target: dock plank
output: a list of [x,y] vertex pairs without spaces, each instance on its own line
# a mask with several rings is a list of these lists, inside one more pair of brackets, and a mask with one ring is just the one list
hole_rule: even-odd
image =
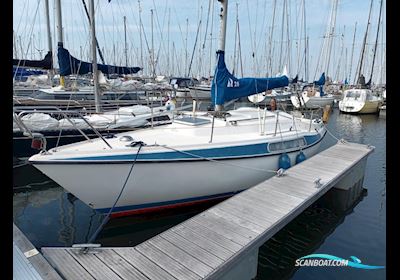
[[194,222],[191,220],[187,221],[181,225],[184,225],[186,229],[191,231],[197,235],[199,235],[216,243],[233,253],[234,253],[241,249],[242,246],[238,243],[224,235],[225,234],[218,233],[198,223]]
[[136,246],[135,249],[158,265],[176,278],[181,280],[190,279],[194,280],[201,279],[201,277],[166,254],[153,245],[148,242],[144,242]]
[[243,227],[247,228],[259,234],[265,229],[257,224],[255,224],[250,221],[234,215],[234,214],[225,211],[224,212],[222,208],[218,208],[217,207],[209,209],[209,212],[221,217],[224,217]]
[[258,231],[250,229],[251,228],[244,227],[236,223],[233,223],[232,219],[230,219],[226,216],[217,215],[211,211],[206,211],[202,213],[200,213],[198,218],[202,217],[207,220],[221,225],[247,238],[251,238],[254,236],[258,235]]
[[96,254],[96,257],[100,259],[104,263],[117,274],[123,279],[150,279],[147,277],[122,257],[116,253],[113,249],[109,248],[103,248],[99,254]]
[[159,249],[159,250],[168,255],[175,260],[191,270],[200,276],[204,277],[212,271],[212,267],[207,264],[206,262],[202,262],[197,259],[190,254],[185,250],[184,250],[175,243],[170,242],[170,240],[165,238],[168,234],[168,232],[164,232],[162,236],[157,236],[148,241],[153,245]]
[[268,209],[270,210],[269,212],[265,212],[264,207],[264,202],[260,201],[253,200],[246,197],[242,197],[239,199],[233,200],[228,203],[229,202],[227,202],[225,207],[229,205],[234,207],[238,207],[240,209],[246,210],[251,213],[252,212],[256,215],[265,219],[268,221],[273,221],[277,218],[280,217],[286,212],[287,208],[279,207],[275,208],[275,207]]
[[[50,279],[55,280],[59,280],[63,279],[60,276],[42,255],[37,250],[37,253],[27,258],[38,274],[45,280]],[[25,253],[30,251],[34,251],[37,249],[33,245],[18,227],[13,223],[13,240],[15,244],[22,253]]]
[[176,234],[180,235],[184,238],[191,241],[209,252],[222,259],[225,260],[229,257],[230,257],[232,252],[227,249],[214,241],[211,240],[204,237],[197,233],[186,228],[186,227],[182,225],[179,227],[175,227],[171,229],[171,231],[176,233]]
[[[166,240],[175,246],[186,252],[186,253],[194,258],[198,262],[206,264],[209,268],[215,268],[219,266],[223,261],[222,259],[218,257],[190,241],[186,239],[172,231],[168,231],[161,234],[162,238]],[[211,271],[207,271],[207,275],[208,273]]]
[[236,214],[242,216],[246,219],[251,220],[261,226],[265,225],[270,225],[274,223],[282,214],[281,212],[277,212],[273,210],[267,213],[258,207],[254,207],[244,200],[234,201],[224,204],[222,210]]
[[245,236],[244,235],[246,234],[236,232],[233,225],[226,221],[215,219],[206,218],[203,216],[196,216],[196,219],[192,221],[209,228],[214,231],[221,234],[226,236],[231,239],[234,240],[242,245],[243,245],[247,244],[249,240],[253,239],[256,235],[253,231]]
[[244,220],[249,221],[249,222],[258,226],[263,229],[264,228],[271,225],[276,219],[274,216],[274,218],[270,217],[269,219],[265,219],[263,216],[257,215],[254,211],[250,211],[250,209],[237,209],[237,208],[232,206],[232,205],[227,204],[222,208],[218,208],[218,210],[226,213],[230,213],[232,215],[239,217]]
[[120,280],[121,278],[104,263],[98,258],[95,256],[98,254],[102,254],[102,250],[97,253],[91,252],[86,253],[82,253],[82,249],[73,248],[65,250],[77,261],[96,279],[103,280],[101,279],[108,280]]
[[178,279],[174,277],[166,271],[150,260],[141,254],[133,248],[113,248],[114,251],[128,262],[132,264],[133,266],[150,279],[161,280],[175,280]]
[[95,279],[87,270],[68,253],[66,249],[62,248],[43,248],[42,250],[44,255],[58,272],[62,275],[64,279],[84,279],[90,280]]

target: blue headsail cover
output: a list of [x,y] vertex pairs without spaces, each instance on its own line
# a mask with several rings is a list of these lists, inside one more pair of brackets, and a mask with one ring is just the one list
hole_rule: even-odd
[[226,67],[224,59],[224,51],[217,51],[218,58],[218,62],[211,88],[211,97],[214,105],[223,105],[227,101],[238,98],[244,97],[263,92],[267,90],[286,86],[289,84],[289,80],[287,76],[284,76],[272,78],[244,78],[238,79],[231,74]]
[[321,96],[325,95],[323,91],[323,87],[325,83],[325,74],[324,71],[318,81],[314,81],[313,83],[315,83],[313,84],[319,86],[320,92],[320,96]]
[[315,85],[322,86],[325,84],[325,73],[323,72],[318,81],[315,81],[313,82]]
[[[68,50],[62,47],[58,47],[58,57],[60,76],[66,76],[72,74],[84,74],[92,72],[92,63],[85,62],[77,59],[75,57],[71,56]],[[136,73],[143,68],[137,67],[127,67],[108,65],[101,64],[97,64],[100,71],[105,74],[132,74]]]

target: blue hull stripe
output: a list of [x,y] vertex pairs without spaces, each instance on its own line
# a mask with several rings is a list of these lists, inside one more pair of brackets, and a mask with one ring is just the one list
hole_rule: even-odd
[[[182,152],[170,151],[171,152],[149,153],[140,153],[138,156],[137,161],[155,161],[178,160],[190,160],[206,158],[219,159],[223,158],[246,157],[250,157],[266,155],[279,154],[285,151],[278,151],[271,153],[268,149],[268,143],[259,143],[250,145],[227,147],[204,149],[191,150]],[[55,159],[62,161],[75,161],[79,160],[88,161],[131,161],[136,157],[136,153],[134,150],[131,154],[84,157],[76,157],[65,159]],[[313,145],[320,141],[323,137],[319,134],[304,137],[308,146],[302,148],[304,148]],[[183,153],[186,152],[196,155],[198,157]],[[298,150],[298,147],[291,150]]]
[[[235,192],[230,192],[217,194],[205,196],[196,197],[184,199],[174,200],[170,201],[158,202],[142,204],[126,206],[115,207],[112,213],[128,211],[135,210],[150,208],[156,207],[160,207],[170,205],[179,204],[204,200],[215,199],[224,197],[231,196],[240,192],[244,190],[240,190]],[[94,209],[97,211],[103,213],[107,213],[109,212],[111,208],[102,208],[100,209]]]

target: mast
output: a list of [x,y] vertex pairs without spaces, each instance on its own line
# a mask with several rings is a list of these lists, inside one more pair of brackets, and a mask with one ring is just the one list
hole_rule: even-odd
[[[308,72],[307,61],[307,56],[308,40],[306,26],[306,13],[305,4],[305,0],[302,1],[303,11],[303,21],[304,39],[304,49],[305,47],[304,54],[304,64],[305,62],[304,69],[304,77],[305,81],[308,81],[308,77],[307,70]],[[298,71],[300,72],[300,68]]]
[[268,56],[269,62],[269,73],[267,73],[267,76],[272,75],[272,46],[273,34],[275,22],[275,18],[276,4],[276,0],[274,0],[273,9],[273,15],[272,19],[271,30],[269,40],[269,58]]
[[285,12],[286,0],[284,0],[283,4],[282,13],[282,28],[281,32],[280,49],[278,69],[279,72],[282,71],[283,66],[282,65],[283,47],[284,30],[285,16]]
[[[51,55],[51,63],[53,69],[52,47],[52,43],[50,25],[49,7],[49,1],[47,0],[45,0],[45,4],[46,22],[47,34],[48,44],[48,48],[49,52]],[[50,81],[52,78],[53,74],[53,70],[52,68],[49,72]]]
[[93,73],[94,89],[95,101],[96,113],[102,112],[101,111],[99,93],[98,77],[97,56],[96,44],[95,25],[95,13],[94,0],[89,0],[90,6],[90,11],[91,25],[90,23],[91,31],[91,49],[92,53]]
[[152,73],[152,77],[154,80],[155,76],[155,69],[154,52],[154,43],[153,20],[153,9],[149,10],[151,11],[151,43],[152,47],[151,52],[151,57]]
[[329,36],[328,41],[328,50],[327,48],[328,53],[327,58],[327,63],[325,71],[326,75],[328,75],[328,73],[330,62],[332,46],[332,43],[335,30],[336,18],[338,2],[338,0],[335,0],[334,4],[333,2],[333,8],[331,16],[330,29],[328,36]]
[[[59,48],[63,48],[63,38],[62,21],[61,4],[60,0],[56,0],[56,4],[57,18],[57,32],[58,44],[57,44]],[[60,86],[63,87],[65,86],[65,77],[60,75]]]
[[13,30],[13,40],[14,56],[12,57],[18,57],[17,46],[16,37],[15,30]]
[[237,42],[238,22],[238,3],[236,3],[236,23],[235,34],[234,43],[235,41],[234,48],[234,52],[233,65],[232,74],[235,75],[236,63],[236,53],[237,49],[236,51]]
[[[209,65],[210,65],[209,69],[209,73],[208,77],[210,78],[211,76],[212,66],[211,68],[212,63],[213,47],[213,40],[212,36],[213,34],[214,18],[215,17],[211,16],[211,20],[210,35],[209,33],[210,38],[210,42],[209,59]],[[211,7],[211,15],[215,14],[214,13],[214,5],[212,4]],[[213,3],[214,2],[210,2],[212,3]]]
[[[219,51],[225,51],[226,35],[227,20],[227,16],[228,0],[218,0],[221,4],[222,6],[220,12],[220,36],[219,47]],[[222,111],[223,109],[223,105],[217,105],[216,103],[215,107],[215,111]]]
[[220,13],[220,20],[221,22],[220,33],[219,50],[221,51],[225,51],[226,35],[227,17],[228,0],[219,0],[217,1],[221,2],[222,7]]
[[184,68],[185,77],[188,77],[188,74],[185,73],[188,73],[188,66],[187,68],[188,64],[188,18],[186,18],[186,28],[185,45],[185,70]]
[[[366,46],[366,42],[369,28],[371,15],[373,0],[371,0],[370,8],[369,13],[367,26],[366,31],[363,42],[363,45],[361,55],[359,68],[357,72],[358,72],[359,78],[361,75],[362,67],[363,63],[365,50]],[[354,78],[357,78],[357,74],[356,72],[356,77]],[[357,83],[357,81],[354,82]]]
[[168,76],[171,76],[170,61],[170,9],[169,7],[168,14],[168,20],[167,37],[167,70]]
[[308,72],[308,48],[309,42],[309,38],[307,35],[306,39],[305,50],[305,81],[309,82],[308,81],[309,77]]
[[139,12],[139,27],[140,33],[139,31],[140,39],[140,57],[141,61],[140,61],[142,68],[144,64],[143,57],[143,51],[142,34],[142,28],[141,11],[140,0],[138,0]]
[[[98,44],[97,37],[96,40],[96,44],[97,50],[99,54],[101,60],[104,65],[105,63],[104,58],[101,50]],[[82,0],[83,5],[85,10],[85,12],[87,16],[89,23],[90,25],[90,18],[87,8],[85,1],[86,0]]]
[[357,27],[357,23],[356,21],[355,25],[353,38],[352,49],[350,61],[349,77],[349,81],[351,81],[352,68],[353,60],[354,47],[355,43],[355,39]]
[[123,16],[124,26],[124,34],[125,50],[125,64],[127,68],[128,66],[128,60],[127,47],[127,43],[126,28],[126,16]]
[[375,59],[378,45],[379,29],[380,31],[381,16],[382,12],[383,0],[381,0],[380,9],[379,17],[378,21],[378,25],[376,37],[375,46],[373,56],[372,65],[370,75],[369,82],[367,83],[371,83],[372,78],[373,74]]

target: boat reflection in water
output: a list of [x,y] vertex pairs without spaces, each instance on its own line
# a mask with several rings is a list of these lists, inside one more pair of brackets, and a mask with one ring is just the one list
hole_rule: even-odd
[[356,205],[367,195],[367,190],[362,187],[363,182],[363,178],[351,188],[347,190],[333,188],[281,230],[259,248],[258,270],[256,279],[265,279],[264,277],[268,274],[268,280],[279,279],[291,279],[293,275],[299,267],[294,266],[297,259],[314,252],[323,244],[325,240],[339,225],[343,223],[347,215],[351,214]]

